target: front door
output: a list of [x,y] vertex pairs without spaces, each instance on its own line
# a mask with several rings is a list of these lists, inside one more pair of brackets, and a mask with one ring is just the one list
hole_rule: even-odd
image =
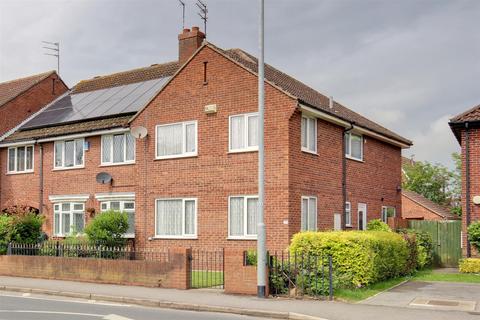
[[367,205],[364,203],[358,203],[358,230],[366,230],[367,216]]

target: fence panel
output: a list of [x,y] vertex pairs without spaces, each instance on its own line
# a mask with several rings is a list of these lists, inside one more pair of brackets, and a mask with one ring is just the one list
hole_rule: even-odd
[[199,249],[192,249],[190,258],[191,268],[190,266],[191,274],[191,288],[207,288],[224,289],[224,249],[212,250],[208,251]]

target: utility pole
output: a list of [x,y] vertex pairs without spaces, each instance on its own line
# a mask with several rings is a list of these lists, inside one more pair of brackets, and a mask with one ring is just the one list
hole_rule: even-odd
[[264,0],[259,0],[260,7],[259,46],[258,71],[258,101],[259,127],[258,166],[258,214],[257,237],[257,296],[260,298],[265,298],[266,288],[266,229],[264,219],[265,182],[264,145],[264,76]]

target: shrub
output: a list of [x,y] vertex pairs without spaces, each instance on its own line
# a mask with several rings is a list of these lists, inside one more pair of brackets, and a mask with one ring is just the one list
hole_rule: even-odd
[[383,231],[390,232],[392,231],[390,227],[385,223],[379,219],[372,219],[374,220],[370,220],[367,224],[367,230],[370,231]]
[[405,274],[405,270],[409,254],[407,243],[403,239],[401,235],[391,232],[377,231],[363,231],[341,232],[304,232],[297,234],[293,237],[290,249],[292,255],[296,254],[331,255],[333,263],[334,277],[338,279],[342,279],[343,285],[359,287],[368,285],[385,279],[392,278]]
[[257,252],[254,250],[248,250],[244,253],[245,255],[245,259],[244,264],[247,266],[256,266],[257,264]]
[[403,229],[398,232],[408,237],[414,236],[416,247],[417,254],[416,261],[416,269],[420,270],[432,265],[434,256],[433,249],[433,241],[431,235],[427,232],[410,229]]
[[8,236],[12,219],[12,218],[4,214],[0,215],[0,254],[5,254],[7,250],[8,242]]
[[470,224],[467,230],[468,234],[468,239],[473,246],[478,250],[480,251],[480,221],[477,221]]
[[16,215],[11,217],[10,227],[8,232],[7,239],[10,243],[11,242],[30,244],[34,244],[40,241],[43,235],[42,228],[44,217],[33,212],[25,212],[22,214]]
[[84,231],[91,243],[104,245],[109,247],[122,246],[127,242],[124,236],[128,229],[128,217],[126,213],[110,210],[97,214],[93,220],[87,225]]
[[466,259],[461,259],[459,263],[459,271],[463,273],[480,273],[480,258],[468,258]]

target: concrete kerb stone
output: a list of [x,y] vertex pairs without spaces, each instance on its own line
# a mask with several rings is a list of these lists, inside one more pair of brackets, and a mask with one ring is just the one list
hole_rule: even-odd
[[0,286],[0,290],[16,292],[41,294],[57,296],[61,296],[91,300],[113,302],[128,304],[132,304],[151,307],[156,307],[179,310],[224,313],[235,314],[256,317],[260,317],[280,319],[303,320],[328,320],[326,319],[302,314],[287,312],[282,312],[263,310],[216,306],[203,305],[146,299],[103,295],[95,294],[72,292],[41,289],[36,289],[19,287],[5,286]]

